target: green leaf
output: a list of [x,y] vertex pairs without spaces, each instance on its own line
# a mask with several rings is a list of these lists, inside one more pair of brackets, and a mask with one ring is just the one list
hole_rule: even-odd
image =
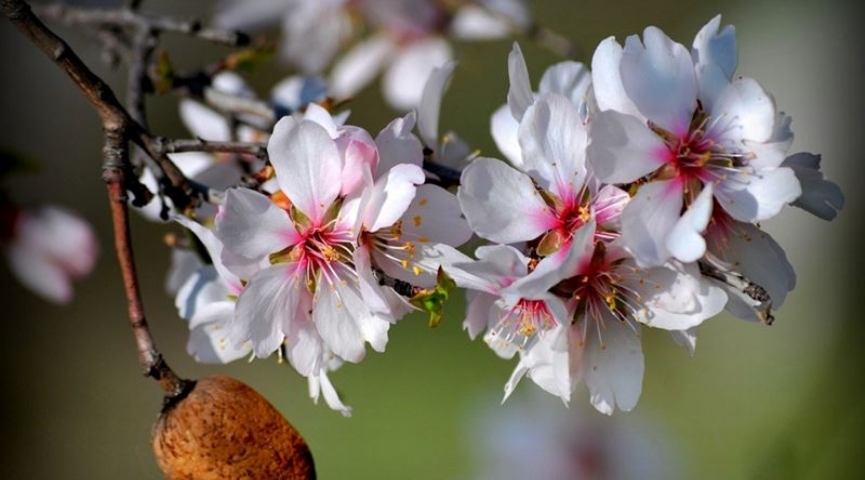
[[430,314],[429,323],[429,328],[436,328],[441,322],[443,318],[444,308],[444,303],[448,300],[450,293],[456,288],[456,284],[440,266],[437,276],[437,285],[430,289],[424,289],[408,300],[411,304]]

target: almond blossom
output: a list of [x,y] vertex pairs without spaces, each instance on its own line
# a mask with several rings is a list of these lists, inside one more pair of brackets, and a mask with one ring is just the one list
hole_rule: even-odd
[[[535,96],[529,88],[524,59],[516,45],[509,58],[511,86],[508,96],[509,118],[518,123],[516,128],[501,129],[506,122],[493,120],[493,130],[517,136],[509,155],[516,169],[494,159],[477,158],[463,172],[458,197],[469,224],[479,236],[500,244],[516,244],[521,250],[501,250],[494,256],[485,250],[479,250],[477,264],[455,264],[450,271],[459,285],[478,291],[470,304],[465,325],[472,337],[487,327],[486,339],[501,356],[520,355],[520,361],[505,388],[506,399],[524,375],[566,403],[579,382],[586,381],[592,404],[603,413],[634,408],[641,389],[643,363],[639,335],[641,324],[677,332],[687,331],[720,312],[728,299],[723,290],[701,275],[696,265],[668,262],[656,268],[641,268],[622,245],[621,218],[631,200],[629,194],[616,186],[602,184],[585,162],[592,117],[588,103],[588,74],[580,64],[562,64],[547,72],[544,93]],[[711,201],[710,191],[701,196],[700,202]]]
[[[637,193],[622,216],[623,241],[642,266],[661,265],[672,256],[688,263],[699,259],[705,251],[705,243],[689,239],[703,230],[716,203],[737,221],[758,222],[775,216],[783,206],[801,196],[801,187],[792,169],[781,165],[792,140],[788,117],[777,111],[772,97],[750,78],[733,78],[736,62],[735,34],[731,26],[719,31],[720,17],[715,17],[697,34],[691,53],[653,26],[645,29],[642,42],[637,36],[628,37],[623,48],[612,38],[602,41],[592,60],[594,92],[600,112],[592,123],[588,160],[600,180],[614,185],[640,181]],[[703,190],[711,190],[715,201],[697,201]]]
[[[245,259],[231,256],[211,230],[185,217],[177,216],[176,220],[195,234],[205,248],[212,263],[201,268],[189,277],[177,293],[176,304],[181,317],[189,321],[190,336],[187,345],[187,351],[197,361],[203,363],[227,363],[248,356],[252,350],[249,341],[239,345],[230,337],[231,331],[228,327],[233,320],[237,300],[244,288],[245,280],[259,271],[263,264],[250,263]],[[329,380],[328,372],[338,369],[342,362],[329,351],[317,335],[310,335],[305,342],[294,345],[288,343],[279,351],[299,373],[308,379],[311,397],[316,401],[322,391],[329,407],[349,417],[352,409],[344,405]]]
[[22,209],[9,205],[1,205],[0,210],[0,238],[5,256],[12,272],[22,284],[45,299],[58,304],[70,303],[73,297],[73,281],[87,276],[93,269],[98,253],[98,243],[91,226],[77,215],[61,207],[47,206],[31,209]]

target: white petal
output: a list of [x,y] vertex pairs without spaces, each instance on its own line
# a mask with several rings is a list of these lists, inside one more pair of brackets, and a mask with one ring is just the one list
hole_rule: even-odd
[[474,340],[480,333],[494,325],[498,314],[505,313],[496,307],[496,301],[499,297],[483,292],[471,292],[466,295],[473,295],[473,298],[467,301],[466,317],[463,323],[463,329],[467,331],[470,338]]
[[[328,110],[321,106],[313,103],[307,106],[303,114],[302,120],[306,120],[314,122],[324,128],[332,139],[336,139],[339,134],[339,128],[344,124],[330,114]],[[286,133],[297,126],[298,120],[291,116],[287,116],[280,120],[280,123],[285,123],[285,127],[280,127],[282,132]]]
[[524,113],[529,106],[534,102],[534,98],[529,79],[527,67],[519,45],[515,42],[511,51],[508,57],[508,66],[510,85],[507,97],[509,107],[513,116],[517,121],[521,121]]
[[416,186],[424,182],[425,177],[421,168],[415,165],[407,164],[400,164],[389,170],[385,176],[376,181],[364,211],[364,224],[369,232],[374,232],[392,226],[399,220],[415,197]]
[[662,139],[635,117],[622,114],[616,111],[606,111],[598,114],[590,125],[589,137],[590,141],[587,151],[588,162],[592,170],[599,179],[606,183],[628,183],[652,172],[666,163],[669,153]]
[[461,287],[486,292],[498,296],[500,288],[509,285],[516,279],[524,277],[527,273],[528,258],[524,256],[521,252],[513,247],[505,245],[490,245],[479,247],[475,253],[479,260],[455,264],[454,268],[461,270],[461,275],[455,278],[457,285]]
[[174,295],[187,279],[191,277],[196,271],[204,265],[198,253],[193,250],[182,248],[172,248],[171,265],[166,276],[165,289],[169,295]]
[[514,118],[509,106],[506,104],[498,108],[491,117],[490,122],[491,133],[496,146],[509,162],[517,168],[523,170],[523,162],[521,149],[518,136],[519,128],[519,122]]
[[310,121],[301,121],[296,127],[286,131],[292,125],[281,120],[275,127],[268,144],[268,153],[281,189],[298,209],[305,214],[315,223],[321,221],[326,211],[339,194],[341,189],[341,182],[334,180],[334,173],[342,171],[343,163],[335,144],[324,128]]
[[640,121],[645,122],[644,118],[626,92],[622,80],[621,65],[623,50],[620,44],[612,37],[608,37],[600,43],[594,53],[591,64],[592,76],[592,86],[595,100],[601,111],[614,110],[623,114],[637,117]]
[[313,320],[326,344],[337,355],[347,361],[357,363],[365,356],[364,340],[369,341],[376,351],[383,351],[387,341],[388,322],[377,317],[370,311],[353,285],[344,285],[339,277],[327,280],[322,276],[317,289],[313,309]]
[[647,27],[643,36],[645,47],[636,36],[628,37],[622,54],[621,67],[622,82],[629,97],[644,116],[661,127],[682,137],[687,134],[693,114],[697,106],[697,89],[693,63],[689,51],[682,45],[674,42],[656,27]]
[[671,336],[676,344],[685,348],[688,350],[689,354],[693,356],[695,352],[697,338],[696,333],[696,328],[691,328],[691,329],[680,331],[670,331]]
[[448,86],[457,62],[451,61],[440,67],[435,68],[428,78],[422,94],[422,98],[418,108],[418,130],[425,145],[431,148],[437,147],[440,109],[444,93]]
[[336,98],[345,98],[354,96],[374,79],[393,53],[396,46],[387,36],[377,36],[360,43],[335,63],[330,77],[331,91]]
[[226,327],[228,331],[228,342],[235,348],[241,348],[244,343],[249,341],[256,356],[260,358],[266,358],[282,344],[285,332],[296,312],[296,306],[299,301],[299,296],[305,293],[297,282],[298,273],[295,264],[277,264],[263,270],[251,278],[238,299],[235,314]]
[[95,265],[99,247],[95,235],[89,223],[75,213],[64,208],[52,206],[44,206],[36,209],[23,212],[16,228],[17,241],[25,244],[36,250],[46,259],[62,269],[71,278],[79,278],[88,275]]
[[769,234],[748,223],[731,222],[723,235],[713,235],[707,236],[710,251],[728,265],[731,270],[741,273],[750,281],[766,289],[772,300],[774,309],[782,305],[788,292],[794,288],[796,283],[796,275],[783,250]]
[[285,78],[275,85],[271,90],[271,101],[277,108],[281,109],[286,113],[298,111],[307,106],[308,104],[321,101],[327,96],[328,90],[328,86],[325,80],[319,76],[300,76],[294,75]]
[[561,199],[572,200],[584,185],[586,173],[585,156],[587,133],[578,110],[563,96],[551,93],[544,95],[526,110],[519,127],[519,138],[525,170],[541,181],[541,186],[554,193]]
[[411,132],[415,124],[415,114],[411,112],[404,117],[395,119],[377,135],[375,139],[380,159],[376,177],[383,175],[398,164],[409,164],[421,167],[423,163],[423,147],[419,140]]
[[718,66],[728,78],[731,80],[737,65],[737,49],[734,25],[728,25],[720,30],[721,15],[717,15],[706,24],[696,35],[693,44],[693,60],[697,65],[710,64]]
[[298,242],[298,235],[286,212],[278,207],[265,196],[251,190],[240,188],[226,190],[225,202],[220,213],[217,217],[215,233],[227,250],[247,258],[258,259],[279,251]]
[[387,68],[383,78],[383,90],[384,96],[388,103],[398,109],[406,110],[417,107],[421,102],[424,87],[435,67],[439,67],[449,62],[453,56],[449,43],[442,38],[432,37],[426,40],[414,43],[396,54],[392,64]]
[[211,230],[188,218],[183,216],[175,215],[173,219],[194,233],[204,246],[211,259],[213,266],[223,281],[235,287],[240,287],[241,283],[239,278],[225,266],[222,259],[224,247],[222,243]]
[[557,348],[557,344],[563,343],[567,340],[568,328],[563,325],[545,333],[539,341],[526,353],[522,355],[519,364],[505,387],[505,400],[511,394],[522,375],[525,374],[544,390],[551,394],[560,397],[566,405],[570,399],[570,394],[573,389],[570,371],[569,352],[565,349]]
[[44,257],[42,252],[20,242],[16,242],[8,246],[4,251],[12,271],[21,283],[35,293],[52,302],[60,304],[65,304],[71,302],[73,293],[71,280],[59,265]]
[[344,11],[343,2],[320,1],[295,1],[284,4],[282,22],[284,35],[283,54],[286,58],[307,73],[318,73],[325,69],[344,41],[351,33],[350,20]]
[[735,30],[734,26],[728,25],[719,31],[722,16],[718,15],[708,22],[695,37],[692,49],[692,55],[695,65],[700,96],[704,109],[711,111],[719,94],[731,81],[737,64],[737,56]]
[[250,351],[249,345],[245,345],[235,348],[227,337],[227,331],[225,327],[233,316],[235,309],[235,303],[230,301],[223,301],[216,303],[212,303],[198,312],[194,318],[196,326],[190,325],[190,334],[187,344],[187,353],[193,357],[197,362],[207,364],[226,364],[249,355]]
[[[361,246],[354,251],[352,258],[358,277],[359,283],[358,287],[361,295],[365,303],[372,311],[386,316],[390,314],[388,301],[384,296],[384,287],[378,284],[372,270],[372,266],[369,249],[365,246]],[[392,319],[396,320],[395,315]]]
[[462,40],[487,40],[503,38],[508,36],[513,32],[513,28],[509,22],[487,11],[483,8],[472,5],[467,5],[458,9],[450,25],[450,34],[456,38]]
[[454,247],[458,247],[468,241],[472,235],[472,231],[462,214],[457,197],[448,191],[435,185],[426,184],[418,186],[413,200],[403,215],[403,230],[409,239],[422,244],[442,243]]
[[308,305],[305,311],[293,318],[287,331],[284,346],[286,356],[289,362],[300,374],[309,378],[317,377],[318,373],[325,368],[324,358],[331,355],[319,334],[309,312]]
[[681,181],[673,180],[651,182],[642,186],[623,211],[621,218],[623,243],[631,252],[641,267],[660,266],[671,256],[666,247],[668,237],[681,216],[683,187]]
[[703,256],[706,250],[706,243],[702,234],[705,230],[711,217],[713,202],[713,184],[707,184],[688,209],[670,231],[666,241],[666,248],[670,254],[679,260],[686,263],[695,262]]
[[802,194],[801,186],[792,169],[783,167],[775,169],[769,169],[749,174],[745,172],[731,175],[716,186],[715,197],[727,213],[738,220],[746,222],[754,222],[766,220],[778,214],[785,205],[794,201]]
[[352,408],[343,404],[337,392],[330,381],[325,370],[322,370],[320,377],[321,387],[322,393],[328,406],[333,410],[335,410],[341,413],[343,417],[351,417],[352,412]]
[[539,93],[553,93],[561,95],[568,99],[576,108],[585,102],[588,89],[591,84],[591,74],[587,68],[582,63],[570,61],[564,61],[547,68],[539,84]]
[[711,128],[710,135],[715,131],[724,129],[716,135],[716,142],[732,143],[738,140],[748,140],[760,142],[769,141],[775,132],[776,116],[776,109],[774,99],[754,80],[750,78],[739,78],[722,91],[711,109],[711,117],[717,121],[717,126]]
[[479,236],[495,242],[504,243],[512,243],[531,240],[539,236],[549,228],[551,219],[549,210],[528,176],[495,159],[477,158],[463,171],[457,196],[468,223]]
[[215,269],[211,265],[202,268],[189,277],[179,290],[175,298],[175,305],[181,318],[190,319],[196,315],[198,311],[210,304],[228,300],[228,295],[234,293],[229,291],[219,277]]
[[592,335],[587,339],[584,356],[584,369],[585,381],[589,391],[591,404],[600,412],[611,416],[617,406],[622,411],[629,411],[636,405],[641,392],[644,364],[639,335],[626,325],[611,317],[607,317],[601,329],[602,338]]
[[640,299],[643,307],[632,314],[637,321],[650,326],[670,330],[684,330],[693,328],[722,311],[727,301],[727,296],[722,289],[703,277],[696,266],[692,264],[685,266],[668,264],[668,267],[659,267],[643,270],[633,269],[625,283]]
[[376,143],[365,129],[352,126],[345,126],[340,128],[335,141],[340,156],[344,162],[340,178],[341,187],[340,196],[348,196],[364,185],[364,176],[366,171],[375,172],[379,169],[379,153]]
[[194,137],[212,141],[228,141],[232,138],[230,126],[225,116],[195,101],[189,100],[181,100],[179,107],[181,120]]
[[792,168],[801,185],[802,195],[791,204],[809,212],[824,220],[831,220],[835,218],[839,210],[843,209],[845,201],[844,195],[838,185],[826,179],[819,168],[821,156],[808,153],[798,153],[787,158],[784,162],[784,166]]

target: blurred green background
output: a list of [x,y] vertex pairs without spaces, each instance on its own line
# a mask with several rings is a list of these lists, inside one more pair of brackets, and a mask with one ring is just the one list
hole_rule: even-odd
[[[852,0],[738,0],[723,2],[664,0],[540,0],[530,4],[538,22],[582,45],[586,61],[599,41],[612,34],[622,38],[655,24],[686,46],[704,23],[718,13],[737,27],[740,52],[739,74],[755,77],[794,119],[795,151],[823,152],[823,170],[844,189],[848,204],[835,223],[825,223],[793,208],[767,225],[797,269],[799,282],[770,329],[721,316],[701,326],[696,356],[691,358],[661,331],[645,331],[646,372],[641,402],[631,414],[616,413],[616,421],[650,423],[654,433],[644,441],[667,445],[680,479],[818,479],[861,478],[865,417],[862,365],[865,333],[856,302],[861,296],[863,195],[859,164],[862,159],[862,11]],[[0,349],[2,456],[0,476],[10,479],[161,479],[149,447],[150,429],[162,399],[156,384],[141,377],[125,316],[126,307],[111,242],[107,203],[100,177],[100,128],[96,117],[68,80],[5,21],[1,21],[0,143],[42,161],[41,173],[16,179],[7,186],[21,202],[67,204],[96,225],[103,250],[96,272],[77,286],[75,300],[68,308],[47,305],[17,284],[5,266],[0,267],[4,344]],[[483,467],[473,452],[484,436],[475,418],[493,413],[527,415],[513,407],[536,388],[529,380],[520,385],[514,402],[499,406],[499,394],[515,363],[499,360],[481,341],[470,342],[461,328],[462,300],[452,303],[445,324],[431,332],[420,315],[408,317],[392,329],[387,354],[370,353],[361,365],[347,365],[331,377],[355,415],[350,420],[308,400],[306,382],[289,367],[270,360],[211,367],[197,365],[185,354],[186,328],[163,289],[169,256],[159,239],[174,226],[155,225],[136,217],[132,226],[148,318],[159,346],[175,370],[189,378],[219,373],[238,377],[262,393],[305,435],[314,453],[320,478],[451,479],[476,477]],[[506,59],[511,41],[458,44],[459,66],[443,108],[443,129],[454,129],[489,156],[498,156],[488,132],[488,115],[504,101],[507,88]],[[377,84],[351,103],[352,123],[377,131],[395,114],[382,106]],[[155,133],[185,138],[173,98],[157,98],[148,103]],[[182,70],[226,52],[168,36],[173,58]],[[100,64],[98,50],[83,36],[58,27],[88,63],[120,90],[125,76]],[[145,1],[145,10],[208,17],[211,2]],[[525,40],[520,40],[534,82],[558,58]],[[263,96],[288,71],[274,63],[247,77]],[[555,403],[556,415],[602,416],[584,407],[588,395],[580,387],[569,410]]]

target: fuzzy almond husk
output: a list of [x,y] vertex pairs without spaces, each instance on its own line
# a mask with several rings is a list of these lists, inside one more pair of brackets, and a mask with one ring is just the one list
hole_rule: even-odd
[[266,480],[315,480],[315,471],[311,453],[304,439],[265,398],[243,383],[227,376],[213,376],[199,380],[185,397],[165,408],[154,426],[152,442],[158,464],[168,479],[173,480]]

